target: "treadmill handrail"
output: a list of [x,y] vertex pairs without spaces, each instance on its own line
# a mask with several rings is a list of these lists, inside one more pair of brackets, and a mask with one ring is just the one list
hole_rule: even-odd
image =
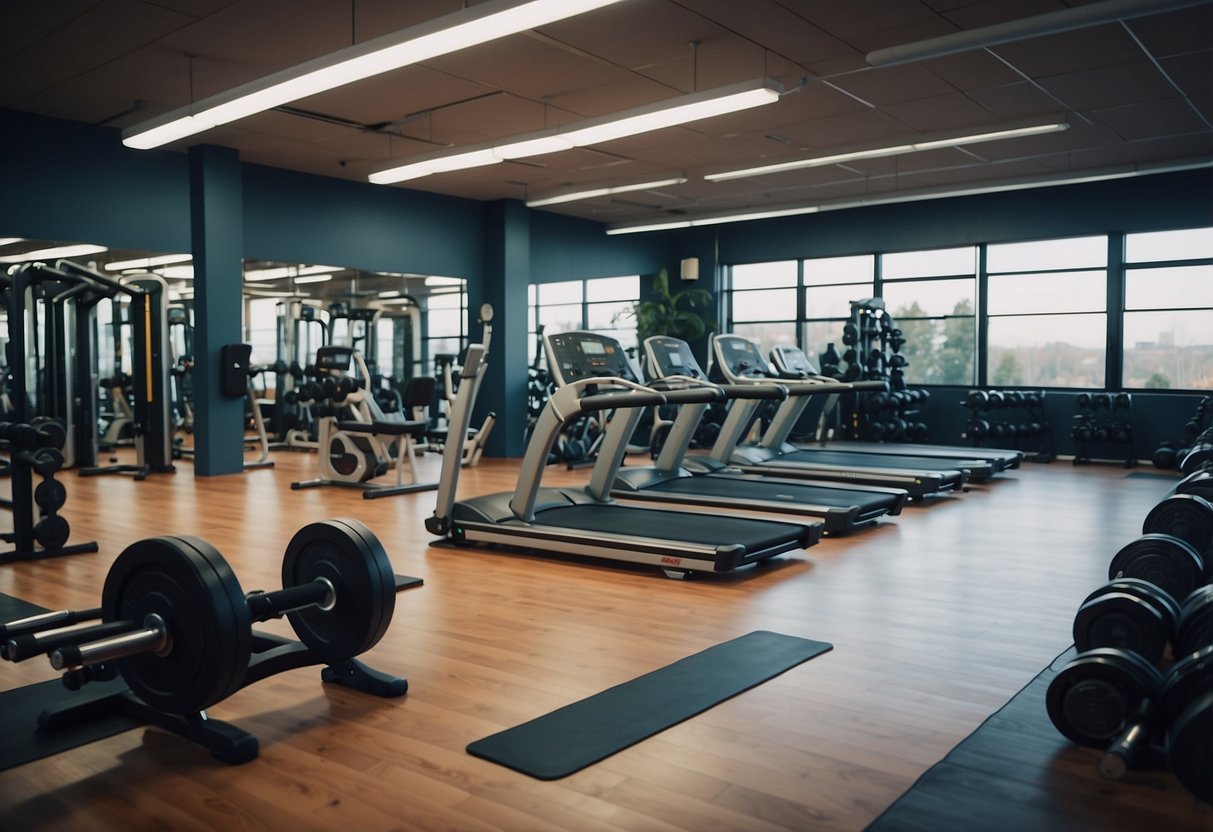
[[445,536],[449,529],[449,524],[455,501],[464,448],[476,399],[484,372],[486,348],[483,344],[470,344],[467,349],[460,385],[451,409],[446,442],[443,451],[441,473],[434,514],[425,521],[426,529],[432,533]]

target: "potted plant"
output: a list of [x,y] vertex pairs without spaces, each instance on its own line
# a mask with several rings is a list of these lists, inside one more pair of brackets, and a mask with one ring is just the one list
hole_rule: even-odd
[[663,268],[653,277],[650,299],[639,301],[626,313],[635,318],[638,339],[641,343],[650,335],[670,335],[694,344],[716,328],[715,321],[703,314],[711,304],[711,294],[706,289],[690,287],[671,293],[667,269]]

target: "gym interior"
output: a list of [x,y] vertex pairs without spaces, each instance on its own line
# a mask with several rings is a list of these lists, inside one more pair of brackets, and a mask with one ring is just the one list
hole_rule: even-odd
[[[662,0],[568,3],[479,42],[397,60],[385,72],[206,120],[242,95],[397,44],[546,2],[204,1],[7,5],[0,87],[0,253],[6,368],[0,435],[12,522],[0,560],[0,822],[12,829],[1082,829],[1213,829],[1213,53],[1213,2],[750,2]],[[615,122],[717,98],[766,102],[619,133]]]

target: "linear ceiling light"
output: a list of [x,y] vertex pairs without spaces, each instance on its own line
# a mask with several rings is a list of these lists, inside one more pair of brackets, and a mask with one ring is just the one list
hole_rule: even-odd
[[107,271],[121,271],[129,269],[145,269],[158,266],[175,264],[192,261],[192,254],[167,254],[163,255],[132,259],[107,263],[102,267]]
[[343,267],[319,265],[297,267],[289,266],[250,270],[244,272],[244,281],[249,282],[266,281],[293,277],[313,275],[342,271]]
[[12,244],[24,241],[25,238],[6,237],[4,238],[0,238],[0,247],[6,246]]
[[318,274],[305,276],[301,276],[294,278],[294,284],[303,284],[318,283],[330,281],[334,278],[330,272],[329,274]]
[[746,177],[757,176],[859,160],[892,156],[943,148],[1036,135],[1066,130],[1070,125],[1064,121],[1055,121],[1046,123],[960,136],[949,137],[835,154],[704,175],[705,180],[722,181]]
[[453,151],[445,151],[418,157],[415,161],[374,172],[368,178],[375,184],[390,184],[442,172],[475,167],[506,160],[555,152],[572,148],[600,144],[613,140],[772,103],[779,99],[783,88],[771,78],[761,78],[682,96],[610,115],[588,119],[565,126]]
[[622,0],[491,0],[415,26],[373,39],[281,71],[167,113],[123,131],[123,144],[136,149],[149,149],[294,101],[383,73],[617,3]]
[[77,257],[106,252],[107,248],[103,246],[87,244],[76,244],[30,251],[11,255],[0,256],[0,262],[11,263],[20,263],[38,260],[51,260],[61,258]]
[[1202,4],[1209,0],[1106,0],[1026,18],[1009,21],[873,51],[866,56],[867,63],[874,67],[887,67],[979,49],[1030,38],[1046,36],[1142,16],[1162,13]]
[[777,217],[799,215],[854,208],[956,197],[972,196],[1047,187],[1056,187],[1121,179],[1150,175],[1213,168],[1213,161],[1205,157],[1177,161],[1105,168],[1043,176],[1010,179],[967,187],[921,188],[851,199],[843,198],[811,205],[787,205],[706,215],[674,221],[661,219],[608,226],[605,234],[614,235],[675,229]]
[[629,184],[570,192],[531,199],[526,202],[527,207],[538,207],[623,193],[654,189],[687,183],[686,177],[678,177],[640,183]]

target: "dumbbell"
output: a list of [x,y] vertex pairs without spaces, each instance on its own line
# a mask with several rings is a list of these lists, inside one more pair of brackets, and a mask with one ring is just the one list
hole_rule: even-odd
[[1181,473],[1190,474],[1207,465],[1213,465],[1213,430],[1203,432],[1187,451],[1179,465]]
[[[317,663],[335,665],[370,649],[384,634],[394,611],[395,579],[387,556],[375,535],[357,520],[328,520],[307,525],[290,540],[282,565],[283,590],[244,594],[226,559],[205,541],[191,537],[156,537],[132,544],[118,556],[105,578],[100,608],[76,613],[68,611],[6,624],[5,658],[16,662],[45,652],[70,687],[104,675],[104,668],[114,665],[134,694],[158,712],[184,715],[201,711],[246,685],[281,670]],[[286,614],[300,642],[271,661],[251,661],[253,638],[251,624]],[[99,617],[102,624],[47,633],[52,629]]]
[[1008,407],[1017,407],[1021,405],[1023,400],[1022,392],[1017,391],[1008,391],[1005,395],[1005,400]]
[[987,400],[988,406],[992,409],[1000,409],[1005,406],[1005,397],[1002,391],[994,390],[987,393]]
[[0,440],[6,440],[15,448],[22,451],[33,451],[43,449],[62,449],[66,439],[66,432],[64,426],[55,420],[44,417],[38,417],[28,423],[14,422],[0,422]]
[[1111,396],[1106,393],[1098,393],[1092,395],[1090,401],[1091,409],[1095,411],[1110,410],[1112,401]]
[[1143,657],[1130,651],[1111,648],[1098,648],[1078,654],[1051,681],[1045,698],[1049,718],[1062,735],[1077,744],[1105,750],[1097,765],[1101,776],[1117,780],[1133,767],[1158,767],[1164,760],[1185,787],[1205,801],[1213,800],[1213,779],[1208,775],[1213,762],[1213,646],[1177,660],[1165,675]]
[[1213,503],[1197,494],[1176,494],[1162,500],[1150,510],[1143,522],[1143,534],[1164,534],[1184,540],[1199,554],[1204,563],[1206,580],[1213,581]]
[[843,330],[842,341],[844,345],[851,346],[857,343],[858,337],[858,330],[854,323],[849,322],[844,325]]
[[1090,408],[1092,401],[1092,396],[1086,392],[1076,395],[1074,403],[1077,410],[1084,410]]
[[981,419],[973,419],[967,424],[966,433],[970,436],[977,439],[982,439],[988,435],[991,426],[988,421]]
[[1213,468],[1206,468],[1189,474],[1172,489],[1172,494],[1191,494],[1201,497],[1213,505]]
[[961,404],[966,407],[973,410],[978,410],[985,409],[988,404],[988,397],[986,392],[981,390],[972,390],[967,393],[965,401]]
[[1170,470],[1176,468],[1178,456],[1174,445],[1170,442],[1165,442],[1153,452],[1151,459],[1153,465],[1157,468],[1166,470]]
[[1115,395],[1112,404],[1113,411],[1127,411],[1131,410],[1132,402],[1131,394],[1122,392]]
[[1162,659],[1169,644],[1172,657],[1181,657],[1213,644],[1213,586],[1206,585],[1196,590],[1181,604],[1162,588],[1148,581],[1135,578],[1118,578],[1099,588],[1086,598],[1075,615],[1073,633],[1075,645],[1081,651],[1103,647],[1129,650],[1156,664]]
[[1109,566],[1108,575],[1110,580],[1128,577],[1143,579],[1158,586],[1174,598],[1181,601],[1206,582],[1203,557],[1189,544],[1178,538],[1162,534],[1145,534],[1122,548],[1113,558]]

